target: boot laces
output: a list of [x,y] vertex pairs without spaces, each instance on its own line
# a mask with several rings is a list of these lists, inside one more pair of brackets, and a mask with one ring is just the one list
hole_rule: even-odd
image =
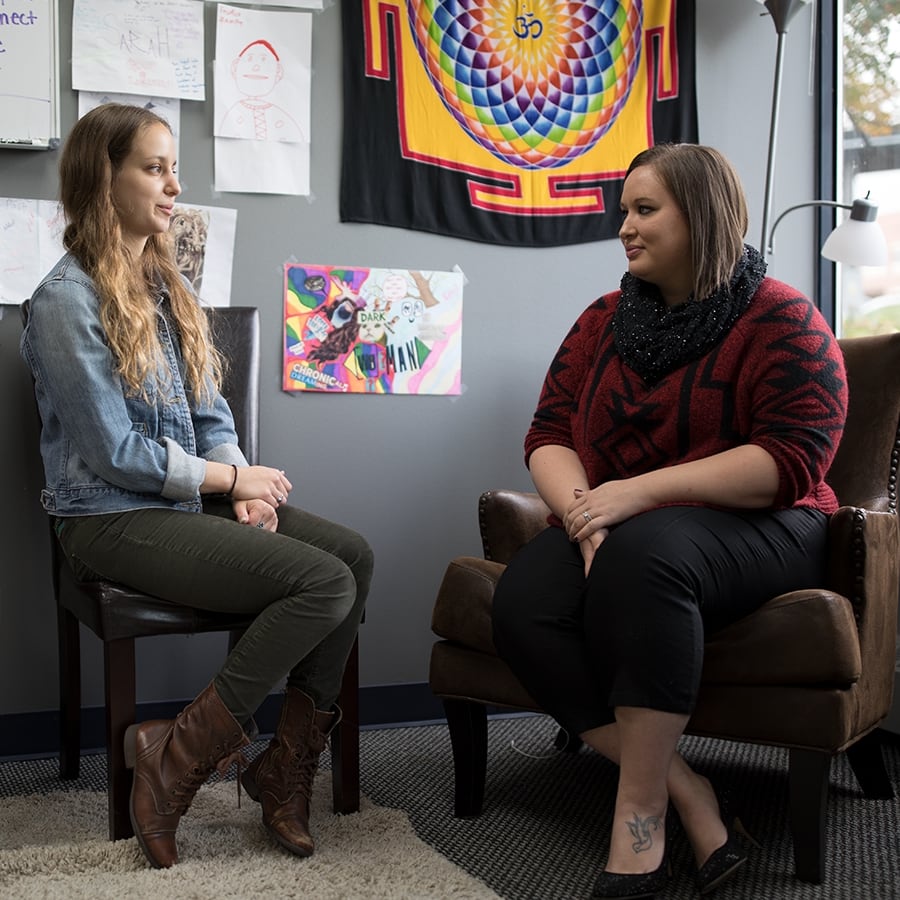
[[[292,792],[300,791],[307,800],[311,800],[312,787],[319,761],[319,756],[311,745],[294,745],[290,749],[286,778],[288,788]],[[314,728],[310,735],[310,744],[314,745],[319,733]]]
[[247,766],[247,761],[240,748],[227,744],[223,747],[218,746],[208,758],[196,762],[172,787],[170,804],[172,811],[184,815],[198,790],[206,781],[214,769],[224,778],[233,764],[238,766],[237,788],[238,794],[238,808],[241,808],[241,783],[240,779],[242,768]]
[[248,762],[244,754],[240,748],[230,750],[227,755],[214,765],[217,771],[224,779],[232,765],[237,764],[237,776],[236,780],[237,788],[237,808],[241,809],[241,778],[243,769],[247,767]]
[[214,766],[204,761],[195,764],[176,781],[170,792],[169,808],[172,813],[185,814],[199,788],[207,779]]

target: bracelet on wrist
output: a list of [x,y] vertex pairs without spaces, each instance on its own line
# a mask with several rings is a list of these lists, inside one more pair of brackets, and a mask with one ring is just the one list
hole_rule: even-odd
[[236,486],[238,474],[238,466],[235,464],[231,464],[234,471],[231,485],[227,493],[228,497],[232,496],[234,490]]

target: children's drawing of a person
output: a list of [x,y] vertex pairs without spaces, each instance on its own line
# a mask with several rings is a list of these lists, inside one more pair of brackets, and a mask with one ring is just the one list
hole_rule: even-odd
[[301,128],[288,112],[267,99],[284,75],[284,69],[278,54],[270,42],[263,39],[257,39],[246,45],[232,62],[231,73],[241,98],[229,108],[220,125],[219,135],[225,137],[271,141],[298,142],[304,140]]

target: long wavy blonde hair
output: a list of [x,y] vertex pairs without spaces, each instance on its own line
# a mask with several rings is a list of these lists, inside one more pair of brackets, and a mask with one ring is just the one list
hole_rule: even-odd
[[161,124],[171,131],[166,121],[147,109],[109,102],[90,111],[76,123],[68,137],[60,161],[60,193],[66,220],[63,242],[93,280],[100,298],[99,317],[120,376],[129,390],[145,398],[152,383],[162,392],[171,378],[158,337],[156,299],[160,287],[166,287],[171,301],[171,315],[179,335],[188,389],[197,401],[208,401],[221,382],[222,362],[211,342],[207,318],[176,267],[173,246],[169,234],[150,235],[139,259],[134,259],[123,240],[120,219],[111,194],[115,180],[138,135],[148,127]]

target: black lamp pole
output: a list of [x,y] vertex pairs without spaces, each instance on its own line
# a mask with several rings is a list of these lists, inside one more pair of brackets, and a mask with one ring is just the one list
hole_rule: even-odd
[[785,36],[788,28],[788,24],[801,7],[810,0],[765,0],[765,6],[771,16],[777,32],[776,62],[770,127],[762,226],[762,234],[759,249],[765,259],[767,253],[768,235],[768,222],[770,215],[772,200],[775,151],[779,111]]

